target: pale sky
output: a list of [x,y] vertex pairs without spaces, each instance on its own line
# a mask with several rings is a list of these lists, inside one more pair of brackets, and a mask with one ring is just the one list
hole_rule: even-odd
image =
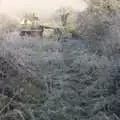
[[1,0],[0,8],[0,12],[3,12],[13,14],[15,15],[21,12],[37,12],[41,14],[43,16],[48,16],[58,8],[62,6],[70,6],[77,10],[79,10],[79,11],[84,9],[86,6],[86,4],[82,1],[84,0]]

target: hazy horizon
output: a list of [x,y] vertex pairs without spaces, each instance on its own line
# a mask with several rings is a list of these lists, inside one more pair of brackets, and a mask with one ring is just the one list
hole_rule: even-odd
[[20,13],[25,12],[35,12],[39,13],[42,17],[47,17],[51,15],[49,14],[51,14],[57,9],[62,6],[70,6],[74,9],[80,11],[86,8],[86,5],[84,1],[82,0],[51,0],[49,3],[48,0],[2,0],[0,6],[0,11],[3,13],[14,15],[16,16],[17,15]]

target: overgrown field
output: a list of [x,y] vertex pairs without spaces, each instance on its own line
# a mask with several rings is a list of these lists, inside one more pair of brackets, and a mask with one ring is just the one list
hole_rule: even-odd
[[99,41],[97,42],[90,40],[89,41],[70,39],[72,40],[63,40],[58,42],[51,39],[29,38],[22,39],[16,35],[6,37],[5,40],[0,40],[0,104],[0,120],[97,120],[119,120],[120,114],[120,101],[119,103],[120,95],[120,85],[119,81],[120,75],[120,61],[119,54],[113,54],[110,56],[104,52],[100,52],[103,50],[101,46],[104,44]]

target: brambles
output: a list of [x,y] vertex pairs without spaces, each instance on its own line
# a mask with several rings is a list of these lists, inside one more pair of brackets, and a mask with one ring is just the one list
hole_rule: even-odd
[[[78,32],[80,31],[83,39],[64,39],[61,41],[55,41],[51,39],[29,38],[20,39],[10,38],[4,41],[1,41],[0,48],[0,78],[1,76],[0,85],[0,109],[2,113],[0,117],[2,120],[15,119],[30,120],[50,120],[54,119],[61,120],[80,120],[78,119],[87,120],[109,120],[119,119],[120,115],[119,98],[120,100],[120,89],[119,74],[120,72],[119,51],[117,51],[119,48],[119,12],[115,14],[111,13],[114,17],[111,18],[111,14],[106,13],[102,14],[105,9],[102,12],[98,10],[101,8],[93,8],[92,11],[84,11],[82,14],[81,12],[82,18],[77,21],[82,23],[78,24]],[[77,32],[73,29],[72,33],[76,36]],[[79,29],[79,24],[81,26]]]

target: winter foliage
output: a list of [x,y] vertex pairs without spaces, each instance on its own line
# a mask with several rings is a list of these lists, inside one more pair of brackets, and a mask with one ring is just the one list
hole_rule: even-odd
[[119,1],[115,0],[115,4],[111,4],[114,2],[112,0],[108,1],[99,0],[99,1],[92,0],[88,2],[89,6],[87,10],[83,12],[78,14],[76,25],[76,29],[79,34],[79,39],[77,38],[62,39],[61,41],[57,41],[56,38],[45,38],[35,37],[31,38],[29,37],[25,37],[21,38],[17,32],[8,33],[3,36],[0,40],[0,108],[0,120],[97,120],[120,120],[120,79],[120,38],[119,34],[120,28],[120,19],[119,6],[117,6]]

